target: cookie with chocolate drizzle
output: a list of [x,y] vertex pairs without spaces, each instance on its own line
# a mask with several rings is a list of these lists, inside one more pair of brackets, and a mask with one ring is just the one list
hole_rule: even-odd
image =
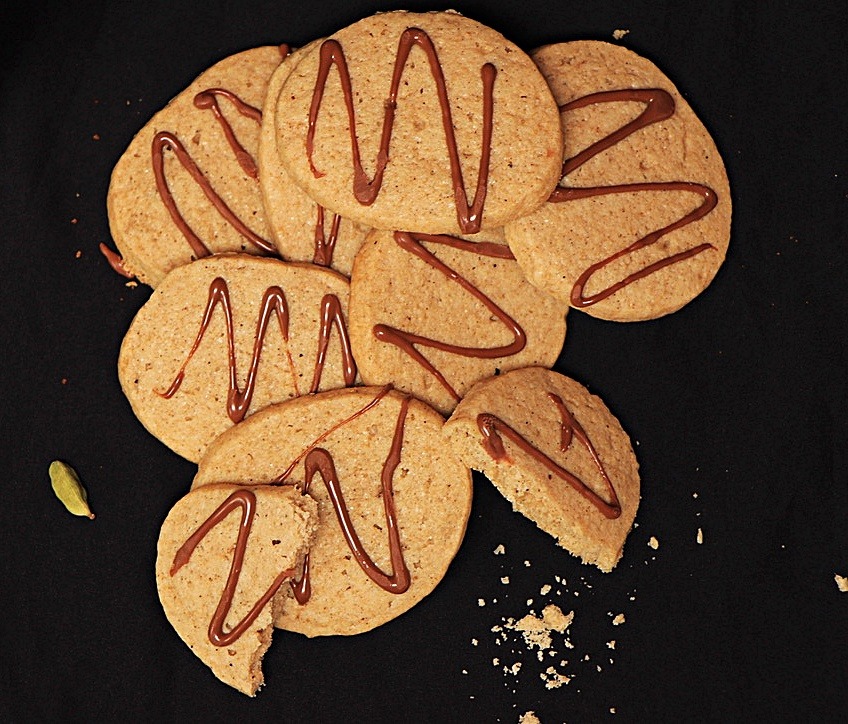
[[275,248],[264,210],[258,177],[257,158],[262,110],[270,77],[283,58],[284,49],[269,46],[251,49],[228,57],[210,67],[149,120],[130,143],[113,170],[106,202],[111,232],[122,258],[104,251],[119,270],[155,287],[171,269],[214,253],[241,252],[256,254],[276,254]]
[[356,257],[351,283],[350,330],[352,347],[363,381],[368,384],[390,384],[425,401],[444,414],[449,414],[473,383],[502,371],[527,366],[552,366],[560,354],[565,336],[568,305],[529,284],[498,230],[465,237],[374,230]]
[[197,462],[208,444],[225,430],[266,405],[313,392],[355,384],[357,375],[347,332],[349,285],[346,277],[327,268],[241,254],[221,254],[196,261],[172,270],[137,313],[122,343],[118,363],[119,381],[137,417],[152,434],[185,458]]
[[602,400],[572,379],[544,368],[524,368],[482,381],[473,387],[458,405],[443,430],[453,449],[470,468],[483,472],[518,511],[556,539],[558,544],[574,555],[608,573],[619,560],[638,507],[640,495],[639,467],[628,436]]
[[281,86],[301,57],[320,41],[315,41],[303,48],[290,52],[271,76],[263,109],[258,152],[258,164],[260,187],[272,239],[281,257],[286,260],[310,262],[335,269],[346,275],[350,275],[355,254],[370,229],[343,218],[316,203],[292,181],[281,162],[277,147],[276,130],[276,109]]
[[549,83],[560,109],[566,146],[560,184],[540,210],[505,226],[507,241],[531,282],[590,315],[614,321],[640,321],[673,313],[697,296],[710,284],[724,260],[729,243],[731,220],[731,195],[724,165],[710,134],[669,79],[653,63],[622,47],[598,41],[577,41],[544,47],[531,54]]
[[284,165],[294,181],[324,207],[360,223],[381,229],[413,229],[420,232],[465,234],[498,227],[539,207],[555,187],[559,174],[562,144],[557,108],[546,82],[528,56],[496,31],[453,12],[414,13],[399,11],[382,13],[363,19],[322,41],[303,56],[284,83],[278,99],[276,122],[278,148]]
[[275,617],[276,626],[310,636],[355,634],[368,631],[406,612],[429,594],[443,578],[463,539],[471,505],[472,489],[470,472],[444,442],[441,433],[443,418],[425,403],[387,387],[357,387],[330,391],[270,406],[224,433],[211,445],[200,462],[193,486],[195,490],[222,480],[250,485],[261,483],[293,488],[318,500],[319,526],[315,541],[310,548],[303,575],[291,585]]

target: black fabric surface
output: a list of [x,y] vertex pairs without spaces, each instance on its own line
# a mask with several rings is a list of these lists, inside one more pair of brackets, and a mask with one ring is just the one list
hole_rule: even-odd
[[[846,358],[848,162],[844,15],[838,3],[608,2],[297,3],[249,1],[240,3],[28,3],[6,11],[0,98],[3,255],[0,273],[2,336],[2,515],[0,519],[0,721],[516,721],[531,709],[544,721],[838,721],[848,701],[848,593],[839,592],[834,575],[848,576],[848,365]],[[119,389],[115,364],[122,335],[150,291],[128,287],[97,251],[110,238],[104,201],[111,169],[133,136],[152,114],[214,61],[251,46],[286,42],[299,46],[380,9],[450,7],[494,27],[524,48],[573,39],[612,40],[615,29],[630,31],[617,41],[654,61],[676,84],[716,139],[730,175],[734,207],[732,239],[726,263],[707,292],[675,314],[647,323],[614,324],[570,312],[567,340],[557,367],[601,395],[635,441],[642,472],[642,503],[621,564],[608,576],[578,562],[522,517],[480,476],[465,543],[441,586],[410,613],[366,635],[313,640],[279,631],[265,660],[266,686],[253,701],[219,683],[176,636],[159,606],[153,574],[158,526],[190,483],[194,468],[144,432]],[[515,633],[490,630],[549,602],[575,614],[567,640],[555,635],[556,656],[537,657]],[[71,462],[87,485],[96,520],[70,517],[52,494],[46,469],[56,457]],[[541,676],[549,666],[574,678],[549,690]]]

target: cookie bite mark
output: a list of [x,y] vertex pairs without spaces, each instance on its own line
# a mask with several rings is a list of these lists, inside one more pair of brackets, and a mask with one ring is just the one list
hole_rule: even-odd
[[490,413],[481,413],[477,415],[477,426],[482,437],[481,444],[489,455],[497,462],[512,462],[504,446],[502,436],[506,437],[523,452],[532,457],[555,475],[567,483],[589,501],[607,518],[614,519],[621,515],[621,506],[615,489],[595,448],[587,434],[568,409],[559,395],[549,392],[546,396],[557,408],[561,417],[560,451],[567,452],[574,436],[589,453],[607,489],[609,502],[596,493],[579,477],[562,467],[551,458],[534,446],[512,427],[496,416]]
[[[225,315],[229,377],[229,391],[227,401],[227,414],[234,425],[243,419],[252,400],[261,354],[271,315],[276,316],[285,344],[289,342],[289,309],[285,294],[279,286],[272,286],[265,291],[257,324],[252,357],[244,390],[239,387],[237,370],[233,316],[228,284],[222,277],[217,277],[210,283],[207,302],[198,333],[186,358],[168,389],[162,392],[156,391],[163,398],[170,399],[178,392],[184,380],[186,368],[199,347],[210,324],[216,307],[220,305]],[[318,359],[316,363],[316,378],[319,384],[329,334],[323,334],[324,344],[319,346]],[[288,363],[296,396],[300,394],[297,385],[297,376],[291,354],[287,348]],[[313,387],[318,388],[313,380]]]
[[487,359],[494,359],[518,354],[526,346],[527,338],[524,329],[488,296],[449,266],[441,261],[430,251],[424,247],[423,242],[446,245],[456,249],[488,257],[513,260],[513,255],[505,245],[488,242],[472,242],[446,235],[417,234],[406,232],[394,232],[394,238],[398,246],[416,256],[454,282],[478,300],[507,328],[513,338],[509,344],[487,348],[473,347],[451,344],[379,323],[373,327],[373,335],[378,340],[398,347],[436,378],[443,388],[458,402],[462,398],[436,367],[417,349],[416,345],[438,349],[452,354]]
[[[703,184],[685,181],[622,184],[588,187],[568,187],[560,185],[551,194],[548,202],[559,203],[611,194],[658,192],[690,192],[703,198],[698,206],[677,220],[638,239],[626,247],[589,266],[579,276],[571,289],[570,302],[575,308],[585,308],[604,300],[623,288],[668,266],[685,260],[711,249],[717,250],[713,244],[706,242],[655,261],[602,290],[587,296],[584,292],[585,287],[594,274],[618,259],[658,242],[662,237],[702,218],[711,212],[718,204],[718,196],[712,188]],[[638,102],[646,104],[640,115],[565,161],[562,170],[563,178],[597,155],[614,146],[632,134],[645,127],[672,117],[675,111],[675,102],[670,93],[658,88],[646,89],[625,89],[593,93],[560,106],[561,114],[596,104],[614,102]]]
[[425,52],[437,92],[450,164],[452,185],[458,225],[462,233],[477,233],[481,227],[484,205],[487,192],[492,139],[493,115],[493,91],[497,70],[493,63],[485,63],[481,68],[483,95],[481,153],[474,199],[469,203],[460,161],[451,108],[444,73],[433,41],[424,30],[412,27],[404,30],[399,39],[388,98],[385,103],[381,137],[373,177],[369,179],[362,164],[356,128],[356,117],[351,79],[342,45],[335,38],[324,41],[319,50],[320,60],[309,113],[309,120],[306,138],[306,152],[310,170],[315,178],[320,178],[325,174],[315,166],[313,159],[315,131],[330,68],[334,65],[339,75],[347,113],[353,168],[353,195],[359,203],[366,206],[373,204],[381,190],[384,172],[390,158],[390,148],[399,88],[411,49],[416,45]]
[[170,576],[175,576],[184,565],[188,564],[195,549],[214,527],[237,509],[241,508],[241,517],[236,540],[232,555],[232,564],[218,604],[209,623],[208,634],[209,641],[215,646],[221,647],[230,645],[243,635],[285,581],[292,578],[295,573],[294,568],[288,568],[280,572],[266,591],[259,598],[250,610],[237,624],[227,627],[226,619],[231,607],[242,570],[247,543],[256,513],[257,500],[255,495],[250,489],[241,489],[233,492],[187,540],[176,552],[170,570]]
[[[392,482],[395,471],[400,461],[404,429],[410,398],[406,396],[402,403],[390,449],[382,468],[381,479],[381,497],[383,502],[392,573],[386,573],[376,565],[365,549],[357,533],[349,510],[345,502],[342,488],[332,455],[324,448],[313,448],[304,457],[305,477],[302,493],[306,495],[316,473],[320,475],[326,487],[341,530],[350,550],[363,572],[378,586],[388,593],[403,594],[408,590],[411,583],[411,574],[405,561],[400,538],[400,529],[397,519]],[[291,584],[296,600],[302,605],[308,602],[311,592],[310,582],[309,557],[307,553],[301,578]]]

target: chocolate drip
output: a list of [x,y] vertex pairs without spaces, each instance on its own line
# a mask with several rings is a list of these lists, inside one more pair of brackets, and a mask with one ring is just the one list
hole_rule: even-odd
[[332,261],[335,248],[338,238],[341,220],[341,216],[334,213],[329,236],[326,235],[324,225],[324,214],[325,210],[323,206],[316,204],[317,210],[317,217],[314,238],[314,250],[313,263],[320,266],[329,267],[332,265]]
[[271,585],[257,601],[242,620],[225,632],[226,619],[231,607],[242,569],[248,539],[256,513],[257,502],[255,494],[251,490],[243,489],[233,492],[187,540],[179,549],[175,555],[170,571],[172,578],[189,561],[198,544],[214,527],[220,523],[236,508],[241,508],[241,518],[230,570],[218,604],[209,624],[208,637],[212,644],[219,647],[229,645],[235,641],[244,633],[275,594],[283,583],[294,575],[294,569],[285,569],[278,574]]
[[515,355],[526,346],[526,333],[520,325],[485,294],[424,247],[422,241],[446,245],[457,249],[495,258],[514,259],[507,246],[489,242],[475,243],[449,236],[401,232],[394,232],[394,239],[401,248],[413,254],[457,284],[476,298],[512,332],[513,341],[509,344],[491,348],[480,348],[455,345],[408,332],[383,324],[373,326],[373,334],[378,340],[394,345],[402,350],[437,379],[447,392],[458,402],[461,397],[435,366],[417,349],[416,345],[432,348],[458,355],[484,359],[493,359]]
[[[379,568],[365,550],[357,533],[345,501],[340,481],[331,454],[323,448],[312,447],[304,454],[305,480],[302,493],[307,494],[313,478],[317,472],[324,482],[344,537],[354,557],[361,568],[376,585],[390,593],[401,594],[407,591],[411,582],[411,576],[404,559],[395,505],[392,481],[394,473],[401,459],[405,422],[410,401],[410,397],[405,397],[402,402],[390,449],[383,466],[381,477],[381,490],[393,573],[387,574]],[[309,557],[307,553],[301,578],[290,583],[297,602],[305,605],[311,594]]]
[[603,499],[589,487],[578,477],[561,466],[534,446],[513,428],[495,415],[488,413],[478,414],[476,422],[482,436],[482,444],[487,453],[496,461],[509,460],[509,456],[505,449],[502,436],[507,438],[520,449],[568,484],[590,502],[608,519],[615,519],[621,516],[621,506],[614,487],[588,435],[567,408],[559,396],[549,392],[546,397],[555,404],[561,416],[561,429],[560,450],[566,453],[575,437],[589,453],[606,486],[610,503]]
[[[690,192],[701,196],[703,200],[699,206],[676,221],[650,233],[589,267],[580,275],[571,290],[570,299],[572,306],[582,308],[598,303],[630,284],[672,264],[680,262],[715,247],[709,243],[703,243],[650,264],[591,296],[584,296],[585,285],[596,272],[618,259],[657,242],[663,236],[696,221],[710,213],[718,201],[716,192],[707,186],[692,182],[649,182],[582,188],[558,186],[551,194],[549,202],[556,203],[610,194],[657,191],[668,192]],[[580,167],[592,158],[615,145],[640,129],[671,117],[675,111],[674,97],[663,89],[624,89],[593,93],[560,106],[561,113],[595,104],[609,102],[645,102],[645,108],[639,116],[564,162],[562,170],[563,177]]]
[[318,349],[313,379],[310,394],[318,391],[325,364],[331,329],[335,326],[339,334],[342,357],[343,371],[345,386],[351,386],[356,381],[357,369],[353,356],[349,336],[343,314],[341,303],[337,296],[333,294],[325,294],[321,303],[321,324],[319,334]]
[[481,156],[474,199],[469,204],[461,166],[444,73],[433,42],[425,31],[417,28],[407,28],[400,36],[388,99],[385,103],[381,138],[373,178],[369,179],[363,168],[356,128],[356,121],[351,80],[343,48],[338,41],[330,39],[323,42],[320,49],[320,62],[309,113],[309,122],[306,140],[306,151],[312,173],[317,179],[324,175],[313,163],[314,142],[317,120],[330,68],[334,65],[338,71],[347,112],[354,174],[353,193],[358,202],[363,205],[373,204],[381,189],[385,169],[389,159],[389,151],[400,84],[412,47],[417,46],[425,52],[436,88],[441,110],[442,120],[450,162],[455,206],[459,227],[463,233],[475,233],[480,230],[487,189],[490,160],[493,119],[493,91],[497,70],[490,62],[481,67],[481,77],[483,88],[483,114]]
[[[279,286],[269,287],[263,295],[262,306],[258,320],[251,363],[244,389],[239,388],[236,362],[233,317],[227,281],[219,276],[210,283],[207,303],[198,333],[186,358],[169,388],[164,392],[156,392],[168,400],[179,390],[185,376],[186,368],[199,346],[208,328],[216,307],[220,304],[224,312],[228,347],[229,387],[227,406],[228,415],[233,423],[238,423],[243,419],[250,405],[254,391],[261,353],[270,319],[273,313],[277,318],[284,341],[288,344],[289,312],[285,294]],[[287,348],[288,360],[296,395],[300,394],[297,388],[297,376],[291,355]]]
[[129,279],[133,279],[135,275],[128,271],[125,266],[123,258],[101,242],[99,245],[99,249],[113,270],[117,273]]
[[[180,212],[168,185],[164,170],[164,154],[166,150],[172,150],[183,167],[190,175],[216,210],[237,232],[262,251],[276,253],[275,247],[253,231],[237,216],[216,191],[176,135],[169,131],[160,131],[154,135],[151,148],[154,177],[158,193],[172,220],[187,240],[195,258],[207,257],[211,252],[190,226]],[[236,158],[243,170],[253,178],[257,178],[256,162],[237,140],[231,126],[220,110],[217,98],[222,97],[231,102],[239,113],[257,122],[261,122],[261,111],[246,103],[233,93],[222,88],[213,88],[198,93],[194,100],[195,106],[201,109],[211,109],[219,123]]]

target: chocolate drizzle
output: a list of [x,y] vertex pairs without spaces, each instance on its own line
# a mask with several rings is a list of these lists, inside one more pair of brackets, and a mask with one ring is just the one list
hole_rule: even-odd
[[[186,239],[195,259],[209,256],[211,252],[182,215],[168,185],[164,169],[164,155],[166,150],[171,150],[216,210],[237,232],[262,251],[275,254],[275,247],[253,231],[237,216],[216,191],[178,137],[170,131],[160,131],[154,135],[151,147],[152,163],[157,191],[172,220]],[[201,109],[210,109],[218,121],[237,160],[244,171],[253,178],[257,178],[256,163],[236,138],[231,126],[220,110],[217,98],[225,98],[232,103],[239,113],[257,122],[261,122],[261,111],[246,103],[233,93],[222,88],[213,88],[198,93],[194,100],[195,106]]]
[[507,246],[488,242],[472,242],[445,235],[433,235],[404,232],[394,232],[394,239],[401,248],[413,254],[457,284],[476,298],[509,330],[513,338],[509,344],[490,348],[479,348],[451,344],[402,330],[383,324],[373,326],[373,334],[380,341],[394,345],[403,351],[437,379],[444,389],[458,402],[461,397],[435,366],[418,350],[417,346],[429,347],[457,355],[485,359],[494,359],[514,355],[523,350],[526,344],[526,333],[518,323],[485,294],[423,246],[423,242],[441,244],[480,255],[503,259],[514,259]]
[[493,121],[493,91],[497,70],[490,62],[481,67],[481,77],[483,88],[483,111],[481,155],[474,198],[470,204],[465,186],[444,74],[435,46],[427,33],[419,28],[407,28],[400,36],[388,99],[385,103],[381,137],[373,177],[369,179],[362,165],[356,123],[352,85],[345,54],[340,43],[332,39],[324,41],[320,48],[320,62],[309,113],[309,122],[306,140],[306,151],[312,173],[317,179],[324,175],[313,163],[314,140],[318,116],[330,67],[335,66],[339,75],[347,113],[354,175],[353,182],[353,195],[361,205],[373,204],[381,189],[385,169],[390,158],[390,146],[400,84],[412,47],[417,46],[425,52],[438,95],[450,164],[455,206],[459,227],[463,233],[475,233],[480,230],[488,182]]
[[233,492],[186,541],[175,554],[170,571],[172,578],[185,565],[189,562],[194,551],[203,538],[237,508],[241,508],[241,517],[230,570],[218,604],[209,624],[208,637],[212,644],[219,647],[229,645],[238,639],[248,628],[286,580],[291,579],[294,574],[294,569],[285,569],[278,574],[271,585],[257,601],[241,621],[225,631],[226,619],[231,607],[242,569],[248,539],[256,513],[257,502],[255,494],[250,489],[241,489]]
[[[695,209],[677,220],[644,236],[626,247],[591,265],[580,275],[571,290],[570,299],[572,306],[582,308],[598,303],[630,284],[674,263],[680,262],[715,247],[709,243],[703,243],[664,258],[648,265],[593,295],[585,296],[584,289],[590,278],[598,271],[618,259],[657,242],[663,236],[696,221],[710,213],[717,204],[718,198],[714,190],[705,185],[692,182],[647,182],[604,186],[579,188],[558,186],[551,194],[549,201],[555,203],[612,194],[652,192],[690,192],[702,197],[702,201]],[[560,111],[565,112],[600,103],[613,102],[640,102],[645,104],[645,108],[640,115],[564,162],[562,170],[563,177],[580,167],[592,158],[615,145],[638,130],[671,117],[675,111],[674,97],[663,89],[623,89],[593,93],[560,106]]]
[[331,267],[333,256],[339,233],[341,220],[341,215],[333,213],[329,237],[326,233],[324,224],[325,210],[323,206],[316,204],[317,210],[317,215],[314,238],[314,250],[313,263],[320,266]]
[[609,502],[598,495],[578,477],[561,466],[534,446],[513,428],[495,415],[488,413],[478,414],[476,421],[482,437],[482,444],[487,453],[497,462],[510,459],[503,443],[504,436],[521,450],[565,482],[591,503],[608,519],[615,519],[621,516],[621,506],[615,489],[590,439],[558,395],[548,392],[547,397],[558,409],[561,419],[560,450],[564,453],[569,449],[574,437],[588,451],[606,486]]
[[[173,397],[182,385],[187,366],[197,350],[209,326],[216,307],[220,305],[224,311],[226,327],[229,376],[229,387],[227,405],[227,414],[233,423],[239,423],[244,417],[252,400],[263,346],[271,317],[276,316],[284,341],[288,345],[289,323],[289,309],[285,294],[279,286],[272,286],[265,291],[257,324],[251,361],[244,389],[239,387],[235,349],[234,324],[228,285],[225,279],[217,277],[210,283],[207,302],[198,332],[187,356],[168,389],[163,392],[155,391],[167,400]],[[311,392],[318,390],[323,372],[331,327],[335,325],[339,334],[343,360],[345,384],[352,384],[356,376],[356,369],[350,349],[350,342],[338,298],[331,294],[325,294],[321,304],[321,320],[316,360]],[[296,397],[300,395],[297,383],[297,374],[291,354],[287,346],[286,353]]]
[[129,279],[135,278],[135,275],[128,271],[125,265],[122,257],[113,251],[105,244],[101,242],[99,245],[99,249],[113,270],[117,273]]
[[[383,465],[381,476],[381,496],[383,501],[392,570],[392,574],[387,574],[378,567],[363,547],[344,499],[342,488],[331,454],[325,449],[316,446],[317,442],[308,448],[277,481],[282,482],[293,470],[296,463],[303,459],[305,468],[305,480],[302,493],[306,495],[316,473],[320,475],[326,487],[343,535],[354,557],[361,568],[376,585],[390,593],[401,594],[407,591],[411,582],[411,576],[404,559],[394,500],[393,477],[401,458],[405,424],[410,398],[404,396],[396,424],[391,446]],[[301,578],[290,582],[295,598],[301,604],[305,604],[311,596],[309,556],[307,553]],[[368,410],[388,392],[387,387],[369,404],[341,424],[345,423]]]

